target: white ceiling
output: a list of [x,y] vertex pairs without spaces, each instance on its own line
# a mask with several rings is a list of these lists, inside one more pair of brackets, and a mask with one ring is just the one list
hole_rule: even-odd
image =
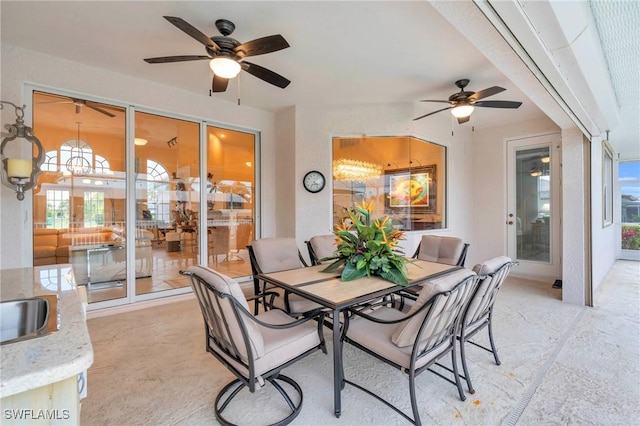
[[[205,55],[205,48],[164,19],[163,15],[181,17],[207,35],[219,35],[213,23],[218,18],[233,20],[237,28],[231,36],[242,42],[273,34],[282,34],[292,47],[262,56],[251,57],[250,61],[279,73],[293,81],[286,89],[280,89],[243,72],[238,85],[232,80],[226,93],[216,93],[214,97],[235,103],[239,95],[243,105],[273,111],[294,105],[414,102],[423,99],[444,99],[458,90],[453,84],[457,79],[468,78],[472,81],[467,90],[477,91],[496,84],[508,90],[489,99],[523,101],[519,110],[477,108],[468,125],[483,128],[540,117],[544,115],[539,108],[427,2],[311,1],[157,2],[153,1],[127,2],[103,1],[99,2],[13,1],[2,0],[0,4],[2,42],[82,63],[171,85],[206,96],[211,85],[211,74],[206,61],[151,65],[144,62],[142,58],[177,55]],[[418,116],[440,108],[441,104],[423,103],[416,108]],[[443,112],[422,120],[451,120],[449,112]]]
[[[507,120],[518,121],[543,116],[541,111],[426,2],[106,2],[23,2],[1,1],[2,41],[11,44],[86,64],[148,79],[208,96],[212,76],[206,61],[151,65],[144,62],[142,58],[176,55],[205,55],[205,47],[163,19],[164,15],[181,17],[207,35],[219,35],[213,23],[218,18],[233,20],[237,28],[232,36],[242,42],[273,34],[282,34],[292,47],[285,50],[251,58],[251,62],[268,68],[290,79],[292,83],[284,90],[241,72],[239,92],[242,104],[273,111],[293,105],[409,102],[425,99],[445,99],[458,90],[453,83],[462,78],[472,79],[468,89],[476,91],[495,85],[508,89],[490,99],[522,101],[524,105],[518,110],[477,108],[470,124],[478,128],[498,125]],[[238,86],[232,79],[226,93],[213,96],[237,103]],[[424,103],[418,111],[423,114],[442,108],[440,104]],[[448,111],[423,120],[451,120]]]

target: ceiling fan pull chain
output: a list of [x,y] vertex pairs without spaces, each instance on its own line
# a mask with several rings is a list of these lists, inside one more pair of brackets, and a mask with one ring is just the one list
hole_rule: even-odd
[[237,103],[239,107],[241,103],[240,100],[240,75],[238,75],[237,78],[237,96],[238,94]]

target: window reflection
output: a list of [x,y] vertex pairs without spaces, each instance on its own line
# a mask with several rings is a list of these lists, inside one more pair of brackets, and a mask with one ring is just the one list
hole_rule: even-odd
[[406,231],[444,228],[446,224],[445,180],[446,174],[446,148],[440,145],[412,137],[335,137],[333,141],[333,203],[334,225],[338,225],[346,217],[345,209],[365,199],[374,201],[374,217],[378,216],[389,215],[398,229]]

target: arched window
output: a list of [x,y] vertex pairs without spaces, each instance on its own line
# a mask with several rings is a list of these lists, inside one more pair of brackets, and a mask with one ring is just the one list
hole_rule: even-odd
[[110,166],[109,161],[102,156],[97,154],[94,155],[91,147],[85,142],[81,140],[69,140],[61,144],[59,151],[54,150],[46,152],[45,156],[45,160],[41,168],[42,171],[48,171],[53,172],[60,171],[68,173],[81,174],[100,174],[98,175],[110,174]]
[[166,168],[156,161],[148,159],[146,171],[147,177],[147,202],[149,211],[153,220],[165,221],[169,221],[171,208],[170,203],[170,179]]

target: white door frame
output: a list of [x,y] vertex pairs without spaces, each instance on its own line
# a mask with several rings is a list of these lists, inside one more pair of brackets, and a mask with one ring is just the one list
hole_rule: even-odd
[[[561,201],[560,132],[507,140],[507,210],[505,216],[505,225],[507,229],[507,253],[509,257],[520,262],[520,266],[512,271],[513,274],[538,279],[550,280],[561,279],[562,275],[562,241],[561,230],[562,214]],[[516,153],[521,150],[538,148],[548,146],[550,155],[550,174],[551,178],[550,211],[550,262],[517,259],[517,244],[518,231],[516,213]]]

